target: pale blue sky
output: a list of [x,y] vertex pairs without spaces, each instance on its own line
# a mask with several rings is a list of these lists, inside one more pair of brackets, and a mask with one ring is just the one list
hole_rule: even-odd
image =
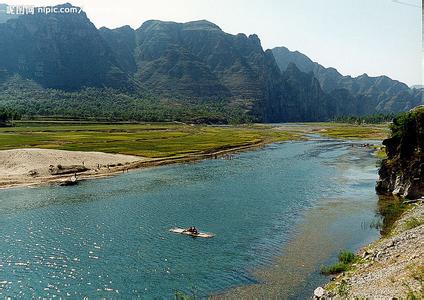
[[[280,46],[285,46],[292,50],[298,50],[326,67],[333,66],[343,74],[356,76],[365,73],[371,76],[375,76],[384,74],[404,82],[410,85],[422,83],[421,14],[421,0],[243,0],[153,0],[149,1],[121,0],[117,1],[93,0],[67,0],[75,5],[82,6],[90,18],[97,27],[105,26],[111,28],[127,25],[137,28],[145,21],[151,19],[167,20],[181,22],[203,19],[209,20],[220,26],[224,31],[235,34],[241,32],[248,34],[255,33],[260,37],[264,49]],[[35,0],[5,0],[10,4],[50,5],[54,3],[62,3],[67,1]]]

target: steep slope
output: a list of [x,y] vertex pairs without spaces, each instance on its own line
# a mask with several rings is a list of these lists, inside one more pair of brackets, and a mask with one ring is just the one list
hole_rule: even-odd
[[380,177],[376,189],[379,194],[393,194],[414,199],[424,196],[424,107],[422,106],[414,109],[410,112],[403,115],[395,119],[391,128],[392,132],[391,138],[385,140],[383,143],[386,147],[387,157],[383,162],[379,172]]
[[[312,72],[319,82],[323,90],[327,93],[333,94],[334,98],[339,93],[334,91],[343,89],[347,90],[350,96],[358,99],[358,105],[362,105],[364,101],[359,101],[361,99],[371,103],[370,107],[363,113],[386,112],[398,112],[408,110],[416,106],[424,104],[423,95],[422,91],[415,89],[410,89],[406,84],[393,80],[386,76],[372,77],[365,74],[355,78],[348,76],[344,76],[333,68],[326,68],[319,64],[313,61],[305,55],[297,51],[293,52],[284,47],[279,47],[272,50],[277,63],[280,69],[284,72],[290,63],[295,63],[302,72]],[[358,107],[354,111],[356,112],[364,109]],[[340,97],[337,101],[343,101]]]
[[[224,32],[216,25],[205,20],[183,23],[149,20],[136,30],[128,26],[115,29],[102,28],[97,30],[85,14],[40,14],[20,16],[0,24],[0,85],[5,86],[0,92],[0,105],[19,108],[25,115],[44,114],[59,114],[85,117],[108,116],[127,119],[172,120],[181,119],[181,112],[187,110],[191,112],[187,119],[224,122],[230,120],[253,120],[266,122],[307,121],[321,121],[348,114],[365,114],[377,111],[399,111],[408,109],[421,101],[421,91],[405,89],[404,85],[384,77],[373,79],[363,76],[354,79],[340,75],[335,69],[325,69],[298,52],[293,53],[284,48],[264,51],[258,36],[241,34],[233,35]],[[70,3],[59,7],[71,7]],[[131,110],[132,105],[139,108]]]
[[99,29],[99,33],[108,44],[111,50],[112,50],[119,65],[124,71],[131,74],[135,73],[136,69],[136,63],[134,57],[134,53],[136,46],[136,38],[135,31],[129,26],[125,26],[113,30],[103,27]]
[[[314,121],[327,119],[333,114],[327,110],[333,106],[333,98],[324,94],[316,80],[307,74],[300,71],[296,67],[282,74],[276,63],[272,51],[263,51],[259,38],[255,35],[247,36],[243,34],[233,35],[225,33],[216,25],[204,20],[185,23],[165,22],[152,20],[146,22],[136,31],[134,55],[137,67],[134,77],[147,90],[162,97],[227,99],[231,103],[242,107],[248,112],[260,120],[268,122],[299,121]],[[111,31],[103,29],[101,33],[112,49],[117,47],[117,40],[124,40],[122,35],[114,29],[112,38]],[[128,56],[126,51],[126,55],[117,55],[123,58],[121,65],[125,64]]]
[[[0,46],[0,68],[12,74],[17,74],[40,83],[43,87],[71,90],[79,89],[83,86],[101,86],[127,87],[127,76],[118,66],[110,49],[98,32],[95,26],[90,22],[84,12],[80,14],[43,14],[27,15],[9,20],[5,23],[0,24],[0,38],[2,42]],[[68,4],[63,6],[72,6]]]

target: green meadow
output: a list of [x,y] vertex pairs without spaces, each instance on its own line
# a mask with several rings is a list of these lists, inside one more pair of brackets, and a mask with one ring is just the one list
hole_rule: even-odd
[[86,123],[38,122],[17,122],[14,127],[0,127],[0,150],[23,148],[39,148],[84,151],[95,151],[143,156],[151,158],[176,157],[188,154],[203,154],[242,146],[302,139],[306,133],[316,133],[326,136],[338,138],[381,139],[387,135],[387,126],[360,126],[332,123],[319,123],[303,124],[303,127],[289,126],[276,127],[267,125],[213,126],[203,125],[193,125],[170,123],[133,124],[118,123],[112,124]]
[[298,134],[276,130],[269,126],[259,125],[228,127],[197,125],[173,124],[75,124],[45,123],[19,123],[14,127],[0,128],[0,150],[20,148],[38,148],[85,151],[99,151],[109,153],[116,153],[136,155],[152,158],[173,157],[188,154],[203,154],[235,147],[261,143],[265,143],[297,139],[301,137]]

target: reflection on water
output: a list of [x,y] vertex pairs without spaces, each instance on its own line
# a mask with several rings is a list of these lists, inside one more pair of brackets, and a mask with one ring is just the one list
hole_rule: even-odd
[[[256,294],[277,296],[288,295],[299,299],[309,294],[315,285],[325,279],[318,274],[319,266],[332,260],[341,248],[354,249],[376,237],[379,232],[367,225],[374,221],[377,198],[373,193],[376,176],[375,159],[362,149],[351,147],[351,143],[325,140],[274,145],[264,150],[243,153],[232,160],[209,160],[194,164],[162,167],[132,172],[115,177],[84,182],[74,187],[48,187],[13,189],[0,191],[0,275],[0,296],[27,297],[91,297],[98,298],[171,297],[177,289],[189,293],[193,288],[200,297],[213,294],[242,295],[250,288]],[[171,234],[167,230],[174,226],[191,226],[216,233],[216,238],[208,240],[199,240]]]
[[387,196],[381,195],[379,197],[378,206],[376,210],[376,215],[378,218],[375,222],[371,224],[375,228],[380,230],[380,234],[384,236],[390,233],[392,227],[396,220],[398,220],[407,207],[407,205],[403,204],[402,200],[395,196]]

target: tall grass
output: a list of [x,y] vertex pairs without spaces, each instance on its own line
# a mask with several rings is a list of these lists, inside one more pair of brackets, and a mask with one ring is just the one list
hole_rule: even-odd
[[344,250],[342,250],[338,255],[338,262],[332,265],[328,266],[323,266],[321,269],[321,273],[325,275],[332,275],[341,273],[349,270],[350,269],[352,264],[358,260],[358,256],[351,252]]

